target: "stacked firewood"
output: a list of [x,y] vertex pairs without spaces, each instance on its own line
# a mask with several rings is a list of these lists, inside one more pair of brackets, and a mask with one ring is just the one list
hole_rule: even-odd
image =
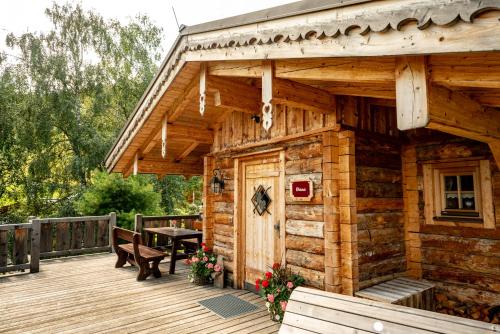
[[494,306],[483,304],[479,304],[471,302],[463,302],[441,293],[437,293],[435,296],[436,304],[436,311],[442,313],[477,320],[496,324],[500,324],[500,305]]

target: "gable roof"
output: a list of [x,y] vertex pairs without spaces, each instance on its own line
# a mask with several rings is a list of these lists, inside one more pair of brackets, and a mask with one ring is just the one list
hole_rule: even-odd
[[[353,28],[357,28],[361,36],[373,32],[382,32],[390,30],[399,30],[408,22],[416,22],[419,29],[423,30],[433,25],[449,27],[459,22],[471,23],[476,16],[485,11],[493,9],[500,9],[500,0],[407,0],[403,1],[393,0],[380,1],[374,0],[305,0],[246,14],[183,28],[159,69],[122,130],[106,157],[106,167],[111,171],[123,150],[130,142],[143,122],[148,118],[159,99],[185,62],[182,58],[186,52],[200,52],[221,49],[232,49],[240,47],[263,47],[284,42],[298,42],[311,39],[334,39],[340,36],[347,36]],[[485,49],[495,49],[497,44],[491,46],[485,45]],[[308,20],[313,14],[318,20]],[[294,19],[293,25],[289,25],[289,19]],[[351,5],[354,9],[349,11]]]

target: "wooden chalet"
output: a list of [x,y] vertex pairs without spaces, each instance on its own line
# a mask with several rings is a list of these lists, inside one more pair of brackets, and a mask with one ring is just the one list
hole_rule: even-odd
[[[472,317],[492,321],[481,313],[481,305],[500,305],[500,0],[397,0],[377,1],[355,0],[306,0],[257,12],[184,28],[105,160],[109,172],[119,172],[126,176],[137,173],[203,175],[204,185],[203,230],[205,242],[224,258],[228,282],[238,288],[250,287],[273,262],[282,262],[306,278],[307,286],[348,295],[377,284],[403,276],[436,283],[437,310],[459,315],[467,308],[478,307]],[[210,181],[218,168],[225,183],[221,193],[213,193]]]

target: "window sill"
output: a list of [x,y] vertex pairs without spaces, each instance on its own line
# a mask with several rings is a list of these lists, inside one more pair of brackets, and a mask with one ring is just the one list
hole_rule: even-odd
[[472,223],[481,224],[484,222],[482,218],[470,217],[455,217],[457,216],[451,217],[443,216],[439,216],[437,217],[433,217],[434,222],[435,221],[441,222],[460,223]]

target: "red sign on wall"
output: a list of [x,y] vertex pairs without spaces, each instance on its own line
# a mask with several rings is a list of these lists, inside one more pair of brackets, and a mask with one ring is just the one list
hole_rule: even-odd
[[310,201],[313,195],[313,190],[312,181],[308,180],[300,179],[301,180],[296,179],[291,181],[290,184],[291,196],[293,200],[300,201]]

